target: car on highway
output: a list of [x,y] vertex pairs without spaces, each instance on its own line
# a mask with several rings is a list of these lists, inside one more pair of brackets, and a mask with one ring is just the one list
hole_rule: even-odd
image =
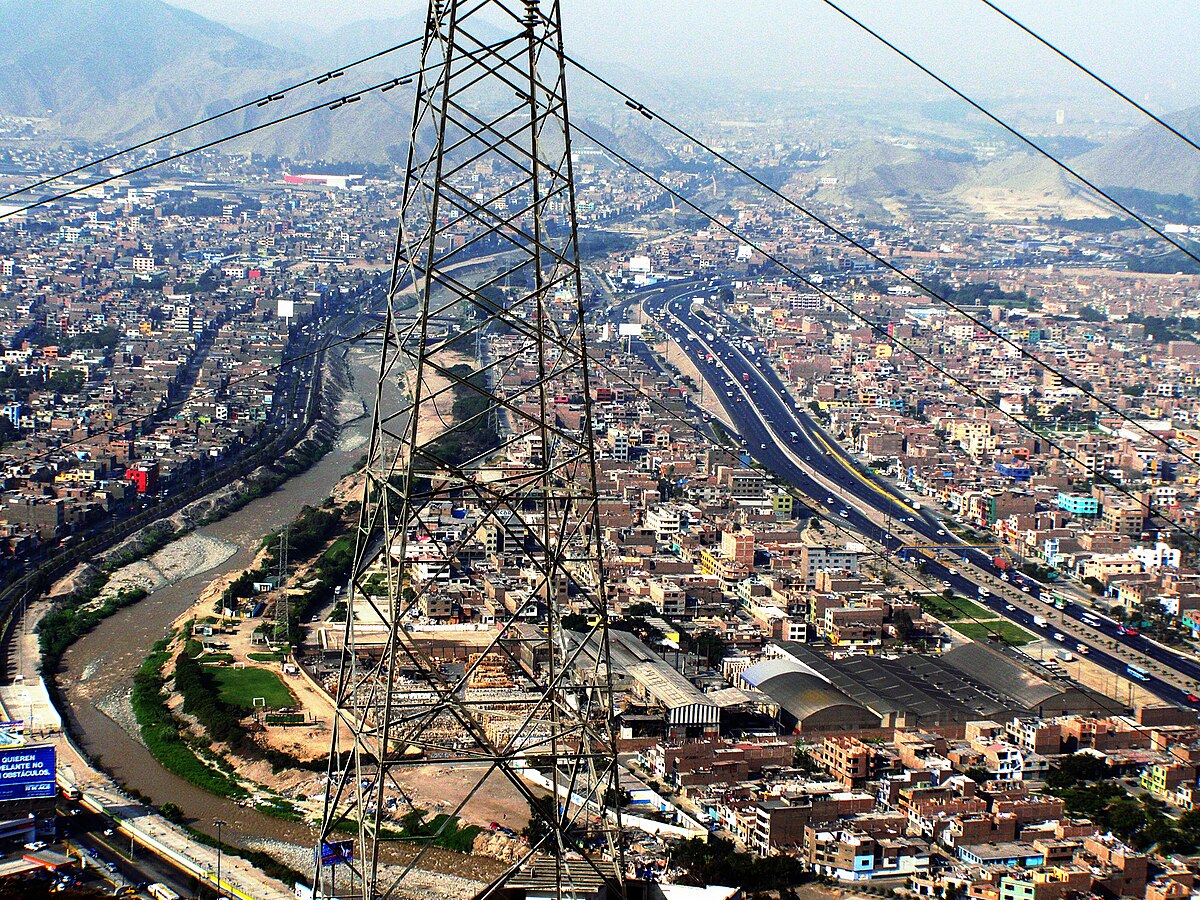
[[843,510],[839,512],[840,517],[844,518],[848,518],[848,512],[845,510]]
[[1192,703],[1200,703],[1200,696],[1194,693],[1189,692],[1185,695],[1187,700]]
[[1140,632],[1135,628],[1128,626],[1118,626],[1118,633],[1122,635],[1131,636],[1137,636]]
[[951,582],[947,580],[943,580],[942,583],[943,587],[948,588],[952,587],[951,586]]
[[1031,588],[1027,585],[1025,585],[1020,588],[1022,592],[1027,594],[1031,592]]
[[1011,604],[1005,604],[1004,609],[1009,612],[1014,612],[1016,608]]

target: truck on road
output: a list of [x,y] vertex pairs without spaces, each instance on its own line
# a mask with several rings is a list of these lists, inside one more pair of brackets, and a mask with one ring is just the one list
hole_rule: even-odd
[[1045,616],[1038,615],[1033,616],[1033,622],[1037,627],[1044,628],[1048,626],[1048,621]]

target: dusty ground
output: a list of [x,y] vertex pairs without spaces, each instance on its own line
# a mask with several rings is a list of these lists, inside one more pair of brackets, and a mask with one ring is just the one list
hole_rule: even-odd
[[[419,766],[405,772],[401,780],[416,805],[434,812],[451,812],[486,772],[486,766],[450,765],[431,764],[427,766]],[[524,797],[502,772],[495,771],[491,773],[478,791],[466,804],[460,814],[463,820],[486,827],[493,821],[520,832],[529,820],[529,805]]]
[[[1146,690],[1138,683],[1119,676],[1100,666],[1076,654],[1073,661],[1061,663],[1074,680],[1111,698],[1123,706],[1159,705],[1163,702]],[[1034,645],[1025,649],[1030,650]]]
[[[714,392],[709,390],[698,370],[686,355],[673,340],[668,339],[653,346],[654,353],[676,366],[683,375],[689,376],[698,387],[702,386],[700,404],[703,409],[729,426],[729,419]],[[643,311],[641,304],[637,304],[633,309],[632,320],[639,323],[646,323],[650,321]]]
[[[453,427],[455,422],[451,412],[456,393],[449,379],[430,369],[423,372],[417,432],[418,443],[433,440],[445,431]],[[447,368],[460,364],[474,366],[478,364],[472,356],[450,352],[439,352],[438,363]],[[413,397],[416,383],[416,370],[410,370],[404,374],[404,390],[407,397]]]

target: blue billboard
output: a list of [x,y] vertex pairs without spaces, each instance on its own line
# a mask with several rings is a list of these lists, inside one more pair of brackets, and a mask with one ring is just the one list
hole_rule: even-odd
[[25,747],[0,750],[0,801],[52,798],[56,795],[56,752],[53,746]]
[[333,866],[352,863],[354,858],[353,845],[353,840],[344,840],[340,841],[323,841],[320,846],[319,857],[321,866]]

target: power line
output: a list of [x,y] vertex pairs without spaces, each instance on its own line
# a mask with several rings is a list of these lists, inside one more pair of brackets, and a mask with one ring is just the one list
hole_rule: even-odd
[[346,71],[419,43],[422,38],[414,38],[369,55],[316,76],[311,77],[191,123],[89,161],[0,195],[1,202],[64,178],[196,128],[212,123],[230,115],[252,108],[261,108],[283,99],[289,93],[312,84],[324,84],[335,78],[342,77]]
[[1005,121],[923,64],[913,56],[857,18],[830,0],[819,0],[838,13],[927,75],[1004,130],[1130,217],[1199,264],[1200,256],[1118,200],[1076,170],[1042,147],[1016,128]]
[[177,152],[167,156],[62,192],[42,198],[18,208],[0,214],[0,221],[58,201],[103,185],[223,144],[236,139],[288,122],[324,109],[334,111],[360,101],[365,95],[374,91],[386,92],[408,83],[425,69],[419,69],[407,74],[370,85],[337,98],[333,98],[283,116]]
[[1090,467],[1077,455],[1053,439],[1039,432],[1026,422],[995,404],[978,390],[902,340],[888,333],[887,329],[860,313],[850,304],[838,298],[741,232],[720,220],[649,172],[573,122],[572,128],[585,138],[648,180],[759,253],[889,341],[898,346],[988,407],[995,409],[1019,427],[1045,442],[1082,469],[1124,495],[1145,509],[1148,517],[1157,517],[1167,524],[1168,530],[1174,530],[1189,537],[1200,545],[1200,535],[1171,521],[1147,502],[1107,475]]
[[1076,68],[1081,71],[1194,149],[1200,152],[1200,145],[1170,124],[1075,58],[1027,26],[990,0],[979,0],[984,4]]
[[[643,388],[624,375],[606,364],[593,360],[596,365],[610,375],[632,388],[633,392],[661,409],[668,417],[676,420],[695,433],[699,438],[718,450],[731,452],[729,448],[720,443],[698,426],[686,419],[657,398],[645,392]],[[967,618],[982,628],[988,635],[1005,644],[1009,643],[996,623],[1002,620],[981,620],[969,608],[965,610]],[[804,506],[810,513],[833,527],[835,531],[845,534],[854,534],[851,530],[831,515],[822,512],[819,503],[814,502],[814,506]],[[1122,716],[1126,713],[1123,707],[1115,707],[1110,703],[1111,699],[1098,690],[1091,693],[1093,700],[1108,713]],[[888,546],[881,544],[883,551],[874,549],[872,540],[868,538],[868,543],[864,544],[869,555],[885,567],[894,565],[887,555]],[[1147,727],[1134,723],[1135,730],[1151,730]],[[919,573],[911,579],[919,583],[923,580],[918,576],[928,573]],[[1182,756],[1170,749],[1171,754],[1182,760]],[[1019,626],[1031,634],[1036,634],[1023,626]],[[1113,656],[1119,665],[1122,661],[1119,657]],[[946,623],[936,620],[947,627]]]
[[[44,198],[38,201],[1,215],[0,220],[77,194],[96,186],[100,186],[122,177],[126,177],[197,152],[209,149],[237,138],[242,137],[320,110],[323,107],[330,108],[332,111],[361,100],[362,95],[375,90],[386,92],[395,87],[404,84],[422,70],[395,79],[390,79],[343,96],[332,101],[325,101],[319,104],[200,145],[61,194]],[[2,200],[72,174],[125,153],[140,149],[150,144],[159,141],[195,127],[200,126],[246,108],[252,105],[260,107],[277,100],[282,99],[282,94],[311,83],[322,84],[345,73],[343,71],[332,71],[281,90],[283,91],[248,103],[125,149],[95,160],[0,197]],[[698,206],[668,187],[645,170],[637,166],[597,139],[577,126],[574,128],[594,143],[596,144],[702,215],[704,215],[732,234],[756,249],[765,256],[795,276],[842,308],[846,309],[849,313],[877,331],[886,335],[886,332],[879,326],[859,314],[848,306],[770,254],[764,251],[748,239],[729,227],[724,225]],[[832,7],[846,16],[1032,147],[1037,151],[1073,174],[1082,182],[1110,201],[1194,259],[1198,259],[1153,226],[1130,211],[827,0],[823,0]],[[324,351],[349,342],[355,341],[377,331],[383,326],[378,326],[364,330],[356,334],[331,342],[315,350],[285,359],[263,371],[231,381],[226,388],[260,378],[279,370],[287,365],[309,358]],[[94,438],[120,430],[152,417],[158,413],[151,413],[139,417],[133,417],[83,438],[65,442],[56,449],[40,456],[35,456],[28,459],[39,459],[41,456],[50,457],[64,449],[93,440]],[[978,394],[973,388],[967,386],[935,363],[903,344],[900,340],[887,336],[918,359],[919,359],[973,395],[987,403],[987,399]],[[1051,446],[1055,446],[1064,455],[1078,462],[1080,460],[1069,452],[1048,438],[1036,432],[1027,425],[1011,415],[1000,409],[1001,413],[1006,415],[1023,428],[1025,428],[1041,439],[1045,439]],[[379,52],[343,67],[345,69],[379,57],[415,43],[415,40]],[[185,404],[197,396],[204,396],[215,392],[215,389],[192,394],[189,398],[167,405],[158,411]],[[647,118],[653,117],[644,106],[631,103],[630,105]],[[658,400],[646,394],[640,388],[636,388],[637,392],[660,407],[667,408]],[[1196,539],[1196,536],[1166,519],[1168,525]],[[831,524],[840,531],[844,528],[832,517],[822,516],[832,523]],[[730,164],[748,176],[753,178],[754,176],[732,163]],[[616,376],[616,373],[608,366],[602,364],[597,364]],[[1123,490],[1123,487],[1115,482],[1111,484],[1124,493],[1130,493]],[[710,149],[708,150],[729,163],[730,161]],[[598,80],[604,81],[589,70],[585,70]],[[1034,356],[1035,361],[1049,368],[1050,367]],[[913,280],[906,273],[896,270],[909,280]],[[705,434],[705,438],[716,445],[716,443]],[[922,286],[922,288],[934,296],[938,296]],[[673,416],[687,422],[672,411]],[[1148,511],[1153,515],[1153,509],[1147,505]],[[584,68],[573,60],[570,61],[581,68]],[[662,120],[671,127],[675,127],[665,120]],[[837,231],[831,225],[825,225],[835,231]],[[628,383],[632,384],[628,379],[620,378]],[[961,313],[969,318],[972,318],[965,312]],[[702,434],[704,433],[700,429],[695,429]],[[894,269],[889,263],[883,263]],[[862,247],[866,252],[872,252]],[[761,184],[757,178],[753,179]],[[780,195],[782,199],[788,199]],[[675,129],[684,133],[678,128]]]
[[709,144],[634,98],[613,83],[569,56],[568,61],[583,72],[622,97],[630,108],[647,118],[657,120],[676,133],[711,155],[761,188],[949,308],[1044,370],[1050,372],[1149,438],[1200,467],[1200,459],[1192,456],[1160,434],[1153,431],[1121,409],[1084,386],[1063,370],[1033,353],[984,320],[973,315],[961,305],[941,294],[914,276],[878,254],[851,234],[774,187]]
[[[1155,512],[1152,504],[1134,494],[1109,476],[1090,467],[1073,452],[1068,450],[1055,440],[1039,432],[1026,422],[994,403],[975,388],[951,373],[928,357],[892,335],[883,327],[859,313],[853,306],[839,299],[735,229],[721,221],[652,174],[592,135],[573,122],[572,128],[584,137],[659,187],[711,221],[730,234],[753,248],[817,292],[896,345],[904,349],[926,365],[982,402],[984,406],[995,409],[1010,420],[1079,465],[1081,469],[1133,500],[1146,511],[1148,520],[1157,515],[1171,529],[1187,535],[1200,545],[1200,534],[1188,530]],[[649,119],[654,116],[634,101],[626,100],[627,104]],[[483,48],[485,52],[497,55],[491,48]],[[503,62],[511,68],[511,63]]]

